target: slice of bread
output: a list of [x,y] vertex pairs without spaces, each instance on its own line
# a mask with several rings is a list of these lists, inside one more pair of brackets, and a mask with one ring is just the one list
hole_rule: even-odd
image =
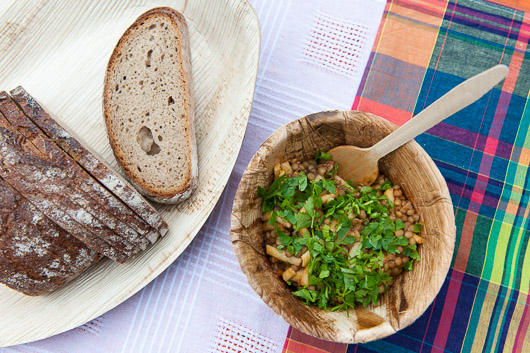
[[110,58],[107,68],[103,92],[105,122],[111,146],[117,160],[129,179],[142,194],[157,202],[166,203],[176,203],[190,197],[196,187],[198,171],[194,127],[194,101],[192,93],[191,60],[187,26],[184,18],[181,14],[170,8],[155,8],[141,15],[126,31],[119,41]]

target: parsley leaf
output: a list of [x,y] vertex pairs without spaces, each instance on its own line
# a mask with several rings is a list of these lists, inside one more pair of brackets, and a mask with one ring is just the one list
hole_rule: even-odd
[[317,297],[317,291],[305,289],[303,289],[293,292],[293,294],[302,298],[311,303],[315,302],[315,301]]
[[319,183],[320,183],[325,190],[332,194],[336,194],[337,193],[336,188],[336,186],[333,180],[329,179],[324,179],[318,182]]
[[320,161],[324,160],[328,161],[332,160],[332,156],[330,154],[320,151],[316,154],[315,159],[315,160],[317,164],[321,162]]

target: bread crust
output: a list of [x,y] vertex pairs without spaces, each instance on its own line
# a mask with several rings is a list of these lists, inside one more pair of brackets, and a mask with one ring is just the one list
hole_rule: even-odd
[[[85,226],[93,233],[113,247],[129,256],[134,255],[144,248],[148,241],[138,237],[137,232],[130,242],[131,234],[116,234],[117,224],[115,219],[111,217],[98,201],[91,196],[96,195],[104,200],[105,195],[99,195],[103,188],[96,186],[94,180],[53,143],[45,138],[41,132],[33,126],[27,123],[25,116],[4,92],[0,92],[0,112],[4,114],[0,117],[0,125],[6,129],[1,132],[5,141],[19,141],[18,145],[14,144],[4,148],[3,156],[7,153],[13,161],[21,161],[16,165],[16,169],[30,179],[34,178],[38,175],[47,175],[57,168],[67,172],[64,176],[48,177],[47,182],[55,188],[57,193],[62,193],[63,198],[70,202],[69,213],[75,208],[77,213],[82,212],[82,216],[74,217],[74,219],[85,221]],[[24,143],[19,142],[21,138],[25,139]],[[33,161],[37,159],[38,163]]]
[[[39,103],[20,86],[10,92],[14,100],[24,112],[44,133],[48,137],[91,175],[110,191],[119,199],[117,205],[113,204],[112,208],[116,207],[123,220],[139,233],[145,236],[153,244],[160,234],[164,235],[167,231],[167,224],[160,215],[146,200],[117,173],[112,170],[103,160],[85,146],[74,136],[49,115]],[[120,199],[125,207],[120,206]]]
[[[54,166],[49,162],[42,159],[34,147],[21,135],[5,127],[0,127],[0,174],[9,185],[18,191],[37,207],[40,211],[91,248],[120,263],[124,262],[129,256],[113,247],[92,233],[98,226],[82,207],[63,195],[69,194],[65,190],[71,182],[72,176],[72,171]],[[90,232],[87,227],[93,228]]]
[[[6,118],[18,132],[22,134],[42,153],[44,158],[61,166],[72,170],[75,176],[72,182],[72,187],[85,197],[77,199],[77,203],[83,204],[86,209],[107,227],[123,239],[118,238],[118,242],[128,248],[132,246],[138,246],[140,250],[144,250],[149,242],[146,238],[140,235],[126,223],[121,221],[118,216],[126,218],[121,208],[115,207],[122,205],[119,201],[96,181],[78,165],[62,150],[48,138],[44,134],[31,120],[27,118],[24,114],[5,92],[0,92],[0,110]],[[123,250],[124,248],[117,247],[118,249]]]
[[[167,203],[171,204],[180,202],[190,197],[197,188],[198,180],[198,163],[194,124],[195,116],[195,105],[192,86],[191,69],[191,56],[188,30],[184,16],[173,9],[166,7],[158,7],[150,10],[140,16],[125,32],[118,42],[109,60],[104,83],[103,100],[103,105],[105,121],[110,143],[117,161],[127,177],[140,193],[154,201],[161,203]],[[118,59],[126,47],[127,41],[139,29],[143,22],[152,17],[163,17],[168,19],[178,34],[177,41],[180,48],[179,52],[183,65],[179,68],[186,94],[184,105],[187,113],[187,126],[186,141],[188,160],[187,167],[187,178],[181,188],[171,190],[154,188],[140,179],[133,169],[129,168],[124,154],[117,139],[111,123],[113,117],[110,107],[110,99],[113,93],[112,71],[118,63]]]
[[97,252],[90,249],[52,222],[19,193],[11,187],[0,177],[0,216],[2,221],[0,227],[1,234],[0,241],[0,282],[24,294],[34,296],[50,292],[68,283],[101,258]]

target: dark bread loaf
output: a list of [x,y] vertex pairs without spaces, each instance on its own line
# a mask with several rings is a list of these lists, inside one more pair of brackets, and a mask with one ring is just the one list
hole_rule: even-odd
[[[0,127],[0,143],[3,147],[0,152],[3,164],[3,170],[18,173],[27,181],[33,183],[32,188],[38,190],[43,194],[47,195],[48,200],[52,201],[56,207],[62,207],[63,211],[84,227],[92,236],[100,239],[91,239],[95,241],[102,240],[105,245],[104,249],[113,248],[127,256],[133,255],[140,250],[134,248],[102,223],[86,207],[86,195],[73,187],[73,181],[76,176],[74,172],[66,167],[48,160],[22,135],[13,130]],[[12,179],[4,178],[11,184]],[[103,249],[94,248],[94,250],[103,251]],[[16,190],[22,191],[15,186]]]
[[54,290],[74,279],[82,272],[101,258],[97,252],[90,249],[52,222],[38,210],[26,199],[0,178],[0,282],[27,295],[40,295]]
[[[122,204],[114,196],[105,189],[78,165],[63,151],[43,134],[41,130],[32,123],[17,106],[6,93],[2,92],[0,96],[0,111],[16,131],[20,133],[43,154],[43,158],[62,168],[71,170],[74,175],[71,186],[76,192],[71,194],[75,202],[83,206],[86,210],[103,224],[119,236],[112,238],[124,247],[117,246],[118,251],[137,246],[142,250],[146,248],[148,241],[145,237],[141,236],[120,219],[121,213],[119,208],[110,208],[111,204]],[[0,127],[3,121],[0,117]]]
[[[96,158],[75,139],[59,126],[23,89],[19,88],[13,92],[19,96],[17,101],[4,92],[0,94],[0,283],[28,295],[39,295],[52,291],[69,282],[104,255],[121,263],[145,248],[167,230],[167,225],[156,211],[138,193],[101,161]],[[31,119],[38,121],[42,125],[37,125]]]
[[51,139],[57,144],[89,173],[128,206],[133,212],[127,209],[121,209],[124,220],[139,233],[147,236],[153,242],[157,239],[157,233],[151,229],[153,228],[163,235],[167,232],[167,224],[156,211],[136,190],[94,153],[90,151],[46,112],[40,104],[20,86],[10,92],[16,102],[30,119]]
[[[54,166],[50,162],[43,160],[34,146],[28,143],[23,136],[4,127],[0,127],[0,174],[5,181],[24,196],[53,221],[82,241],[91,248],[118,262],[124,262],[129,256],[114,248],[92,233],[92,230],[97,229],[100,224],[92,223],[93,219],[83,208],[72,201],[60,192],[65,190],[71,182],[72,174],[70,170]],[[23,153],[21,149],[30,154]]]
[[110,57],[105,78],[103,95],[105,121],[110,143],[116,158],[128,178],[142,194],[157,202],[168,203],[177,203],[191,196],[197,186],[198,178],[198,167],[194,125],[195,104],[192,90],[191,67],[191,57],[187,25],[183,15],[170,8],[155,8],[143,14],[125,31]]

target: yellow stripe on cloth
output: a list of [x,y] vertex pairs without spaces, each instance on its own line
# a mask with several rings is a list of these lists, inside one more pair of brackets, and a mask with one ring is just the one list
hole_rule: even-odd
[[481,313],[478,322],[478,326],[473,337],[473,343],[472,347],[471,352],[482,352],[486,342],[487,335],[489,330],[489,325],[486,323],[489,323],[498,295],[499,289],[499,285],[490,282],[486,293],[484,299],[481,309]]
[[[506,336],[504,348],[503,352],[512,352],[515,345],[515,340],[519,325],[520,325],[525,308],[526,295],[520,291],[517,299],[517,303],[513,311],[509,327],[507,336]],[[523,352],[528,352],[528,350],[523,350]]]

